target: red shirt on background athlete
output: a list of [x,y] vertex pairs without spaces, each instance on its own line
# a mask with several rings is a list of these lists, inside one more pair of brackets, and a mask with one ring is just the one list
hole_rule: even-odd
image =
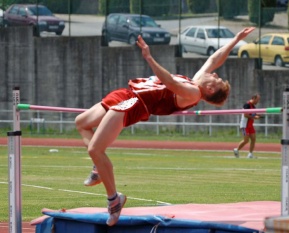
[[[245,132],[243,132],[243,136],[244,135],[254,134],[255,133],[255,129],[253,123],[254,125],[254,118],[251,116],[255,116],[257,114],[248,114],[252,117],[247,118],[247,123],[245,129],[244,127]],[[245,104],[244,104],[243,108],[246,109],[253,109],[257,108],[255,106],[252,102],[249,101]]]
[[[254,120],[260,118],[260,116],[256,114],[250,114],[242,114],[241,120],[240,123],[240,128],[243,135],[243,140],[239,142],[238,147],[233,149],[234,154],[237,159],[239,156],[239,150],[241,150],[249,141],[250,139],[250,145],[249,152],[247,156],[247,158],[254,158],[253,153],[255,146],[256,138],[256,134],[254,126]],[[242,107],[245,109],[254,109],[256,104],[258,103],[260,99],[260,94],[256,94],[251,97],[251,99]]]

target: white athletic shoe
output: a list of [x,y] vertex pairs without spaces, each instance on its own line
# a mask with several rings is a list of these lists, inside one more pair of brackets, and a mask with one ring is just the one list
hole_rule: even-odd
[[233,151],[235,157],[238,158],[239,158],[239,152],[237,148],[234,148]]
[[256,158],[258,158],[254,156],[253,153],[248,153],[247,158],[251,159]]
[[121,193],[116,194],[118,195],[116,199],[112,201],[108,201],[108,207],[109,217],[106,222],[106,223],[108,226],[112,226],[116,224],[118,220],[122,209],[125,204],[127,198],[126,197],[126,196]]
[[84,185],[87,186],[93,186],[101,183],[102,181],[99,175],[96,170],[95,166],[94,165],[93,169],[90,174],[84,182]]

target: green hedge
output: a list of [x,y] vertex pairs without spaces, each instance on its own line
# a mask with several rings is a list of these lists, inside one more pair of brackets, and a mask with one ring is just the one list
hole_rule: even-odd
[[[105,15],[109,14],[110,13],[130,13],[130,0],[99,0],[99,13]],[[106,9],[107,8],[109,9]]]
[[218,8],[219,16],[223,17],[225,19],[232,19],[236,16],[240,15],[241,12],[247,4],[247,1],[241,0],[216,0]]
[[187,0],[187,3],[188,7],[192,13],[202,13],[206,12],[207,6],[208,8],[209,0],[201,0],[203,1],[197,0]]
[[[258,25],[262,26],[269,22],[273,21],[275,13],[276,4],[276,0],[248,0],[248,6],[249,18],[250,22],[254,23]],[[260,17],[260,13],[261,15],[261,20]],[[260,7],[261,4],[261,8]]]
[[170,7],[170,3],[169,1],[157,0],[130,0],[130,5],[131,13],[142,14],[148,15],[151,16],[161,16],[168,15],[169,13]]

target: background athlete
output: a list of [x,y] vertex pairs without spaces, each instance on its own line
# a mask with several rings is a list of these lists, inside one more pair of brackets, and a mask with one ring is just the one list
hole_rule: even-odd
[[[250,140],[249,154],[248,152],[247,158],[254,158],[253,152],[255,147],[256,137],[256,132],[254,126],[254,120],[256,119],[260,119],[260,116],[256,114],[252,113],[248,114],[242,114],[241,120],[240,123],[240,129],[242,133],[243,137],[243,140],[239,142],[238,148],[234,148],[233,152],[234,152],[235,157],[239,158],[239,150],[241,150]],[[249,101],[244,104],[243,108],[246,109],[254,109],[256,104],[258,104],[258,103],[260,99],[260,95],[258,94],[254,94]]]

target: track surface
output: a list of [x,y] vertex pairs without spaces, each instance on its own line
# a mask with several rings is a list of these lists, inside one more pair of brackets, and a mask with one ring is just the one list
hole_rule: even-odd
[[[232,151],[238,144],[238,142],[198,142],[190,141],[192,142],[174,141],[152,141],[130,140],[116,140],[110,147],[127,148],[147,148],[170,149],[177,149],[200,150],[227,150]],[[71,147],[83,147],[84,145],[81,139],[71,139],[39,138],[22,138],[21,141],[22,145],[41,146],[62,147],[60,146]],[[281,152],[281,144],[275,143],[260,143],[256,143],[255,151],[260,151]],[[7,138],[0,138],[0,145],[7,145]],[[248,151],[248,146],[247,144],[243,150],[244,151]]]
[[[234,143],[230,142],[201,142],[165,141],[156,141],[120,140],[116,140],[110,147],[123,148],[144,148],[167,149],[176,149],[199,150],[226,150],[231,151],[237,146],[238,142]],[[75,139],[35,138],[27,138],[21,137],[21,144],[24,146],[39,146],[62,147],[84,147],[83,143],[81,139]],[[281,144],[275,143],[256,143],[255,151],[277,152],[281,152]],[[22,233],[35,233],[35,227],[30,225],[30,223],[24,222],[22,224]],[[0,222],[0,233],[8,233],[8,224]],[[0,138],[0,145],[7,145],[8,139],[6,138]],[[244,151],[248,151],[248,146],[245,146]]]

